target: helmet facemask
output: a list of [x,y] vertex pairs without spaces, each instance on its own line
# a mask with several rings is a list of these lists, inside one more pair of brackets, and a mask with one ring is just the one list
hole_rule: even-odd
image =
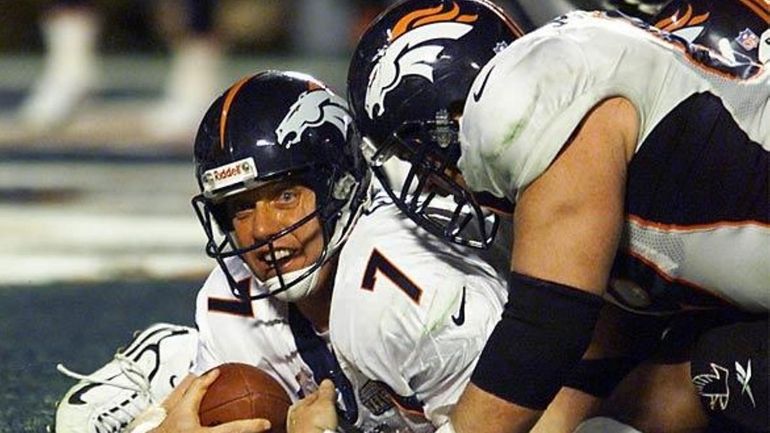
[[[460,155],[460,148],[457,140],[458,122],[449,118],[449,114],[445,110],[437,115],[435,121],[411,121],[402,123],[382,145],[375,145],[368,141],[364,151],[372,169],[397,207],[419,225],[432,234],[458,244],[481,249],[488,248],[492,242],[499,224],[498,217],[479,206],[472,193],[458,180],[459,174],[456,163]],[[409,169],[395,185],[391,176],[382,165],[392,157],[396,157],[409,164]],[[442,197],[452,198],[452,202],[440,199]]]
[[[207,237],[206,253],[217,261],[224,273],[234,294],[243,300],[255,300],[273,296],[284,302],[294,302],[307,296],[317,289],[319,273],[323,265],[336,255],[361,211],[361,190],[368,188],[368,182],[364,185],[349,181],[350,177],[347,173],[337,173],[334,167],[326,169],[313,167],[316,172],[324,172],[315,179],[325,179],[314,184],[311,180],[299,182],[314,191],[316,196],[316,208],[292,224],[248,246],[241,246],[236,238],[231,217],[232,213],[227,210],[227,201],[235,195],[256,188],[238,188],[218,198],[207,198],[205,192],[193,198],[193,205]],[[276,262],[280,240],[318,219],[323,245],[317,258],[310,264],[300,269],[289,271],[282,270],[280,264],[272,266],[275,275],[262,281],[245,256],[260,250],[266,250],[265,255]],[[224,261],[238,256],[256,279],[258,293],[251,293],[249,286],[235,280]],[[278,179],[290,177],[288,173]],[[260,182],[261,186],[268,182]]]
[[[292,302],[307,296],[317,288],[319,273],[330,267],[324,267],[336,254],[348,235],[369,197],[370,176],[360,151],[360,139],[345,102],[324,84],[310,76],[296,72],[264,71],[236,82],[211,104],[200,124],[194,147],[197,180],[201,193],[193,199],[193,205],[207,237],[206,253],[217,261],[235,296],[246,301],[277,295],[280,300]],[[301,186],[299,208],[294,208],[288,198],[283,208],[280,197],[294,185]],[[304,199],[309,197],[308,189],[315,193],[315,205]],[[249,283],[254,278],[256,288]],[[232,219],[240,213],[241,219]]]
[[[498,7],[486,0],[411,0],[397,2],[385,10],[363,33],[354,51],[348,70],[348,98],[359,132],[370,141],[367,156],[374,171],[399,209],[430,233],[450,242],[477,248],[488,248],[492,242],[498,225],[497,217],[485,211],[460,179],[456,164],[460,155],[456,116],[460,114],[475,78],[486,63],[523,32]],[[384,165],[393,155],[409,163],[409,172],[400,176],[403,181],[389,182],[390,163]],[[438,200],[442,195],[455,200]]]

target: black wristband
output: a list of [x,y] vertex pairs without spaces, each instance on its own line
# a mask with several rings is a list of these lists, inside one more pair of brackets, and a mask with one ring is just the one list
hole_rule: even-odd
[[508,401],[531,409],[542,410],[548,405],[565,381],[566,377],[582,356],[588,345],[603,302],[599,296],[568,286],[538,279],[512,272],[509,282],[509,298],[500,321],[487,342],[472,377],[472,382],[482,389]]

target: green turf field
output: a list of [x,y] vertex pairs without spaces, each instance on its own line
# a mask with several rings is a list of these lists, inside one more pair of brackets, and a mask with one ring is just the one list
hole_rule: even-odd
[[54,367],[60,362],[72,370],[83,373],[90,373],[109,361],[116,349],[130,340],[134,330],[142,329],[154,322],[163,321],[192,326],[195,294],[202,281],[179,281],[169,282],[147,281],[29,287],[0,287],[0,433],[41,433],[52,423],[57,399],[76,381],[58,373]]

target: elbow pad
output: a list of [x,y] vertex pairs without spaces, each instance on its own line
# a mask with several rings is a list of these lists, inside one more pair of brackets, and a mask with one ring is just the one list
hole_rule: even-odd
[[603,302],[601,297],[576,288],[512,272],[509,281],[509,298],[500,321],[487,342],[471,379],[476,386],[505,400],[530,409],[544,410],[564,383],[569,373],[581,358],[587,348]]

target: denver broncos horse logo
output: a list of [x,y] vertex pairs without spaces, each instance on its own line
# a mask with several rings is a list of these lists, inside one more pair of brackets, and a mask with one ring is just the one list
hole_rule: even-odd
[[462,15],[457,4],[453,2],[453,8],[445,13],[442,6],[414,11],[401,18],[392,29],[389,38],[389,45],[374,58],[375,65],[370,73],[365,100],[365,110],[371,119],[384,113],[384,100],[387,94],[394,90],[406,76],[417,75],[433,81],[433,69],[431,65],[438,57],[445,47],[431,42],[443,39],[457,40],[473,29],[472,23],[478,19],[477,15]]
[[679,11],[668,17],[654,24],[657,28],[677,35],[685,39],[689,42],[693,42],[702,32],[705,28],[702,24],[708,20],[710,13],[708,12],[698,15],[694,15],[693,7],[689,3],[685,11]]
[[305,129],[318,127],[326,123],[330,123],[339,129],[343,137],[347,138],[347,132],[351,119],[346,109],[346,104],[343,99],[330,93],[319,87],[303,92],[292,106],[275,131],[279,144],[287,148],[300,141]]

